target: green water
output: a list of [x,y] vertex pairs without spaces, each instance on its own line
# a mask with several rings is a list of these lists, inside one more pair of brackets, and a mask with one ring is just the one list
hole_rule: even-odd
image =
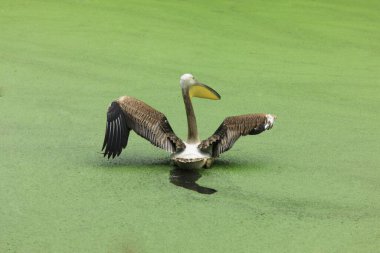
[[[371,253],[380,251],[380,135],[380,3],[376,1],[94,1],[89,0],[45,1],[1,0],[0,8],[0,252],[303,252],[362,252]],[[179,76],[190,71],[201,81],[211,86],[221,94],[222,101],[194,100],[201,138],[205,138],[212,134],[226,116],[258,112],[274,113],[279,117],[275,127],[269,132],[240,139],[231,151],[224,154],[211,170],[202,171],[198,184],[218,190],[214,195],[204,195],[176,186],[169,182],[168,154],[132,133],[128,148],[115,160],[104,160],[100,152],[105,126],[105,115],[108,103],[123,94],[137,97],[166,114],[176,134],[185,139],[187,132],[185,113],[179,85]]]

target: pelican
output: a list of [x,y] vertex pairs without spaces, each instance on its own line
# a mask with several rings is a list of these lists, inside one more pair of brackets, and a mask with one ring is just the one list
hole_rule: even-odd
[[251,135],[256,135],[266,130],[271,129],[276,118],[274,115],[261,113],[227,117],[221,124],[212,136],[202,141],[199,138],[195,114],[192,104],[191,99],[195,97],[215,100],[219,100],[221,97],[214,89],[196,80],[192,74],[183,74],[180,79],[180,84],[183,98],[186,110],[188,130],[187,140],[183,141],[175,134],[165,115],[151,107],[145,103],[135,98],[127,96],[123,96],[112,102],[107,111],[107,119],[105,135],[102,149],[104,157],[113,158],[120,155],[123,149],[127,147],[130,131],[132,130],[139,135],[149,141],[154,145],[171,153],[171,162],[176,166],[183,169],[189,169],[210,168],[216,158],[221,154],[231,149],[240,136]]

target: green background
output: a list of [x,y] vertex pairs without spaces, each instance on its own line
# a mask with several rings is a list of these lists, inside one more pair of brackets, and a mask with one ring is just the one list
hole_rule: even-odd
[[[380,1],[202,1],[93,1],[89,0],[43,1],[0,0],[0,252],[331,252],[380,252],[380,136]],[[203,195],[174,185],[169,182],[168,154],[152,146],[141,138],[132,133],[128,148],[115,160],[104,160],[100,152],[105,126],[105,117],[108,104],[121,95],[134,96],[165,113],[176,133],[184,139],[187,131],[185,113],[179,86],[179,76],[190,71],[201,81],[211,86],[221,94],[222,101],[194,100],[201,137],[205,138],[212,134],[226,116],[260,112],[273,113],[279,117],[275,127],[269,132],[240,139],[231,151],[224,154],[211,170],[201,171],[200,185],[218,189],[214,195]]]

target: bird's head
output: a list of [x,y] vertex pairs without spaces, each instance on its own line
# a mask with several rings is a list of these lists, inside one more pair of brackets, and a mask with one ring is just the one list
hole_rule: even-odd
[[218,100],[221,99],[220,95],[213,89],[210,87],[202,83],[198,82],[192,74],[183,74],[180,79],[180,84],[182,89],[185,93],[189,95],[190,98],[194,97],[205,98],[214,100]]

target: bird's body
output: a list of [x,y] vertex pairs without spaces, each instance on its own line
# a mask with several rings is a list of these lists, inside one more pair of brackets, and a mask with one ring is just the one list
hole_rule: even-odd
[[214,160],[214,158],[212,157],[210,152],[204,151],[199,148],[200,142],[198,143],[191,144],[185,143],[186,146],[185,149],[179,152],[172,154],[171,159],[174,165],[178,166],[179,168],[188,169],[196,169],[204,167],[207,168],[211,167],[212,164]]
[[188,137],[186,143],[176,136],[165,115],[139,100],[128,96],[124,96],[111,103],[107,113],[107,124],[103,147],[104,152],[104,156],[113,157],[120,155],[121,151],[127,146],[130,130],[132,130],[142,137],[148,140],[154,145],[172,153],[171,158],[172,163],[182,169],[196,169],[204,167],[209,168],[213,162],[220,154],[229,150],[240,136],[251,135],[255,135],[272,128],[276,116],[269,114],[250,114],[237,116],[227,117],[211,137],[200,142],[199,138],[195,115],[191,101],[192,97],[198,97],[216,100],[220,99],[219,94],[209,87],[196,81],[194,77],[190,74],[186,74],[181,77],[180,82],[187,115],[188,129]]

